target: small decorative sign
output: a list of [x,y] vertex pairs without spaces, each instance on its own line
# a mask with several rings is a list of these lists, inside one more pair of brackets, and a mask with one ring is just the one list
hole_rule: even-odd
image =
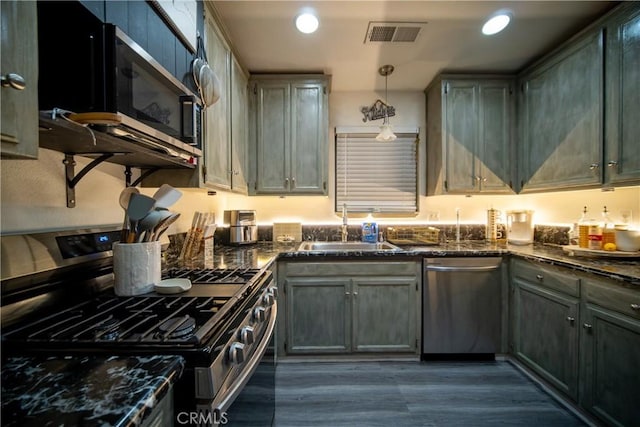
[[388,105],[379,99],[370,107],[365,106],[360,109],[364,116],[363,122],[371,121],[375,120],[382,119],[386,116],[391,117],[395,115],[395,107]]

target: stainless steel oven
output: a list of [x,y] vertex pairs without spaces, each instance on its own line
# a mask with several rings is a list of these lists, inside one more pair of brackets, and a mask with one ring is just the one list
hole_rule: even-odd
[[198,419],[203,425],[240,424],[242,415],[228,412],[236,399],[261,366],[269,366],[273,360],[267,350],[273,337],[277,311],[277,292],[271,271],[263,268],[201,269],[168,269],[163,276],[189,278],[194,285],[187,293],[172,295],[151,293],[132,297],[116,296],[112,289],[112,273],[111,252],[104,243],[117,235],[117,230],[98,230],[92,229],[2,237],[2,356],[16,354],[78,355],[91,354],[173,354],[183,356],[186,362],[182,378],[175,386],[176,425],[180,423],[178,416],[191,420]]

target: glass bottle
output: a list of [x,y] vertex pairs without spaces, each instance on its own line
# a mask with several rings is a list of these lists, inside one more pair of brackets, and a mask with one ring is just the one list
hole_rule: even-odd
[[607,209],[605,205],[602,214],[602,245],[603,249],[607,243],[611,243],[616,244],[615,233],[615,229],[613,221],[609,217]]
[[589,238],[588,240],[589,230],[589,222],[587,219],[587,208],[588,207],[584,206],[583,212],[581,217],[578,223],[578,244],[580,248],[588,248]]

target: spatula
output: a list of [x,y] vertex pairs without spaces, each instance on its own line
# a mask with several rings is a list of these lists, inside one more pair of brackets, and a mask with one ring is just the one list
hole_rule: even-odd
[[145,217],[148,213],[154,209],[155,203],[155,198],[141,194],[134,194],[131,195],[128,207],[127,212],[131,226],[131,231],[128,236],[127,243],[135,243],[138,232],[138,225],[140,220]]
[[155,193],[153,197],[156,201],[155,205],[156,209],[167,209],[171,206],[182,196],[182,192],[178,190],[167,184],[163,184]]

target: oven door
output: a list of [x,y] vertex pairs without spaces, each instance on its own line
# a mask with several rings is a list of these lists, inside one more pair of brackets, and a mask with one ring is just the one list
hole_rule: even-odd
[[[275,412],[275,349],[273,345],[277,315],[276,289],[272,284],[266,286],[266,290],[251,309],[243,325],[237,328],[237,338],[228,343],[222,353],[223,359],[220,364],[214,363],[213,371],[229,369],[229,373],[225,378],[211,401],[200,400],[197,406],[197,412],[201,414],[199,419],[206,420],[209,425],[260,426],[271,426]],[[253,332],[251,339],[247,340],[243,333],[248,326]],[[197,378],[196,383],[202,383]]]

